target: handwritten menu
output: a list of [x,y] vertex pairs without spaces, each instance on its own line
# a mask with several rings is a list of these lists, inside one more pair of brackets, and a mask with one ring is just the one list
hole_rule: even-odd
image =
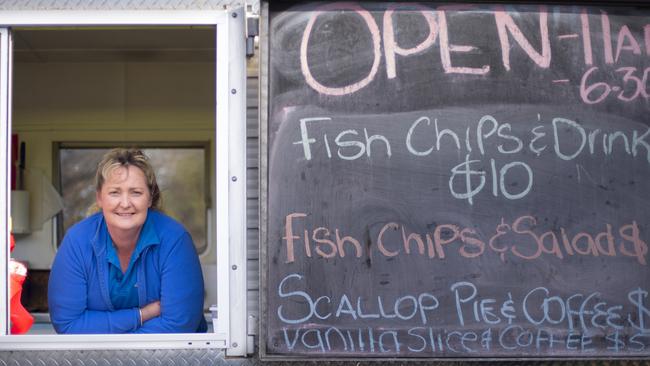
[[263,348],[268,355],[334,358],[575,357],[646,357],[650,356],[650,274],[648,252],[650,224],[650,8],[573,6],[347,2],[293,5],[270,4],[267,176],[266,256],[261,277],[266,288]]

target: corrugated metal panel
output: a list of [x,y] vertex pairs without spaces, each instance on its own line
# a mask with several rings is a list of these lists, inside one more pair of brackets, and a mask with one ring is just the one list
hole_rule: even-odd
[[259,229],[255,228],[247,229],[247,258],[250,260],[255,259],[259,259]]
[[258,199],[247,199],[247,229],[259,229],[259,203]]
[[247,108],[246,114],[247,122],[247,136],[250,138],[259,138],[258,123],[258,108]]
[[259,260],[248,259],[247,264],[247,270],[248,274],[247,283],[247,288],[250,290],[259,290]]
[[[259,144],[259,80],[258,76],[259,66],[256,56],[247,60],[247,90],[246,94],[247,104],[246,116],[247,144],[247,233],[247,309],[249,319],[255,318],[255,325],[249,324],[248,334],[258,334],[257,326],[260,318],[259,299],[259,213],[259,172],[258,168]],[[255,342],[259,342],[257,336]],[[252,325],[255,329],[250,329]]]
[[259,170],[256,168],[248,168],[247,171],[247,198],[259,198]]
[[[259,291],[257,290],[249,290],[248,292],[247,299],[247,303],[249,315],[254,315],[258,320],[259,318],[259,313],[260,315],[259,306]],[[260,340],[256,340],[257,343]]]
[[[247,100],[253,100],[257,101],[258,97],[259,80],[258,77],[254,76],[249,76],[247,79]],[[249,108],[253,108],[257,109],[257,104],[250,104],[246,106]]]
[[[245,0],[0,0],[0,10],[198,10],[217,10],[244,4]],[[254,1],[255,4],[260,1]],[[249,4],[254,3],[249,1]]]
[[247,138],[247,168],[258,168],[259,163],[258,160],[258,146],[259,142],[258,138]]

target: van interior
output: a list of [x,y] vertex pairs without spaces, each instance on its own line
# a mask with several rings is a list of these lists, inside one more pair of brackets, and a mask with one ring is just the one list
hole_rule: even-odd
[[215,148],[215,28],[202,27],[101,27],[19,28],[13,30],[12,131],[12,230],[17,244],[10,257],[27,265],[28,275],[23,287],[22,304],[37,320],[29,334],[55,333],[48,319],[47,286],[50,266],[66,230],[89,213],[95,200],[94,177],[96,166],[104,152],[113,147],[140,147],[149,155],[161,187],[165,212],[184,224],[192,234],[202,265],[206,288],[205,309],[207,318],[210,305],[216,303],[216,238],[211,222],[212,209],[216,207],[214,185]]

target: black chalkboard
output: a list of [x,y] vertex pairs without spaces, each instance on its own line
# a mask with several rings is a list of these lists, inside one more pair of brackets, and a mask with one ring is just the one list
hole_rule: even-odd
[[265,356],[343,358],[467,358],[650,357],[650,255],[650,8],[636,7],[482,4],[441,5],[433,3],[348,3],[270,4],[268,52],[268,116],[265,155],[267,186],[264,204],[264,309],[262,349]]

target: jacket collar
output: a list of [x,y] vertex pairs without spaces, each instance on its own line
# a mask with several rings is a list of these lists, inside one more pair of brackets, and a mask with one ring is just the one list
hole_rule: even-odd
[[[97,228],[91,240],[91,245],[96,256],[99,257],[106,257],[106,243],[111,241],[102,212],[99,212],[90,217],[98,221]],[[152,210],[149,208],[146,220],[140,233],[136,247],[140,251],[149,246],[154,245],[160,245],[160,239],[156,231],[151,217]]]

